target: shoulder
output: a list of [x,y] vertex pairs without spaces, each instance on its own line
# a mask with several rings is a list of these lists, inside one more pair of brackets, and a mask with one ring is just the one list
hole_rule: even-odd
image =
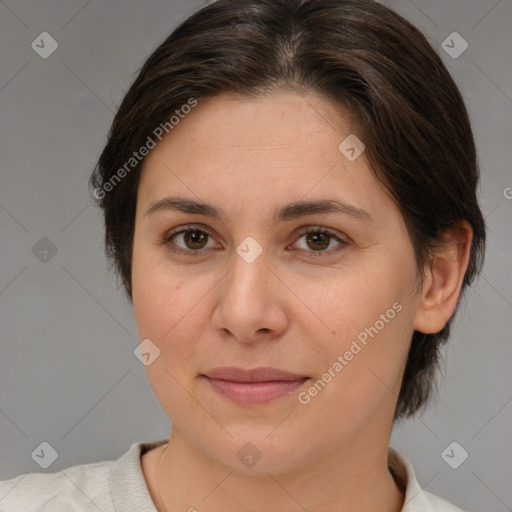
[[0,512],[52,512],[63,510],[67,512],[96,512],[137,511],[144,510],[156,512],[147,488],[141,466],[141,456],[148,451],[166,442],[165,440],[135,443],[119,459],[73,466],[53,473],[26,473],[11,479],[0,481]]
[[86,511],[100,508],[106,512],[113,510],[111,500],[109,501],[108,476],[113,461],[95,463],[73,466],[57,472],[49,473],[26,473],[11,479],[0,481],[0,512],[16,512],[20,511],[40,512],[54,510],[60,510],[59,506],[70,512]]
[[466,512],[461,509],[452,503],[436,495],[430,493],[426,491],[421,491],[423,492],[425,501],[429,504],[430,508],[427,510],[431,510],[434,512]]
[[403,489],[405,493],[404,505],[401,512],[465,512],[452,503],[421,488],[418,482],[411,462],[402,454],[396,450],[390,447],[388,451],[388,465],[394,476],[397,482]]

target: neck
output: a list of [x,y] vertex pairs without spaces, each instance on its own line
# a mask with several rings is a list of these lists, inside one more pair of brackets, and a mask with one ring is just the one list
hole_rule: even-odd
[[169,443],[158,450],[158,478],[155,482],[156,491],[151,493],[159,512],[182,510],[192,512],[206,508],[212,512],[251,511],[264,509],[269,512],[306,509],[310,512],[337,512],[341,511],[362,512],[378,510],[384,512],[400,512],[405,497],[394,481],[387,467],[387,445],[379,447],[367,442],[352,443],[348,446],[342,446],[321,454],[294,472],[254,475],[240,473],[219,463],[192,445],[180,431],[173,426]]

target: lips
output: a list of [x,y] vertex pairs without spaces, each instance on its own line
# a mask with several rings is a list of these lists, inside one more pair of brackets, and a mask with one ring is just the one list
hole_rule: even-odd
[[245,370],[237,367],[220,367],[207,372],[205,375],[210,378],[219,379],[230,381],[243,382],[259,382],[282,381],[287,381],[298,380],[306,378],[305,376],[292,373],[282,370],[271,368],[258,368]]
[[291,393],[304,384],[308,377],[274,368],[258,368],[245,370],[237,367],[223,367],[214,369],[203,374],[214,390],[238,404],[249,405],[262,404]]

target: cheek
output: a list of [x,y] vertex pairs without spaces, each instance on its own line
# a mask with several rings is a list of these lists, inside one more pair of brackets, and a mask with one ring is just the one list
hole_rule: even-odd
[[[409,281],[412,277],[406,268],[398,269],[386,258],[372,258],[372,265],[351,265],[344,269],[340,269],[332,273],[314,277],[304,277],[299,279],[295,276],[295,287],[304,299],[308,315],[303,317],[312,325],[323,324],[322,332],[326,338],[331,338],[342,343],[355,336],[365,328],[372,326],[380,319],[380,315],[386,313],[396,301],[403,303],[411,286]],[[395,317],[393,309],[388,316]],[[332,339],[330,339],[328,345],[332,347]]]
[[[191,287],[197,293],[183,293],[190,289],[190,283],[178,272],[171,272],[163,268],[161,263],[156,260],[154,251],[140,249],[134,251],[132,273],[133,307],[140,340],[149,339],[159,347],[160,354],[145,370],[150,384],[157,399],[173,423],[180,427],[182,422],[197,406],[190,393],[184,390],[190,388],[189,380],[197,371],[195,360],[197,349],[194,340],[199,339],[198,333],[204,328],[201,323],[202,317],[198,308],[193,308],[200,298],[198,288]],[[201,421],[207,424],[207,419],[202,417]]]
[[[148,338],[158,346],[162,356],[156,361],[170,371],[182,374],[197,355],[197,342],[208,327],[207,323],[212,313],[206,310],[208,303],[206,296],[210,288],[214,286],[216,281],[215,276],[197,275],[188,274],[176,267],[170,268],[157,250],[142,248],[134,251],[132,274],[133,302],[134,314],[140,340]],[[150,372],[154,369],[147,367]]]
[[159,347],[161,354],[160,363],[165,362],[165,367],[171,370],[178,369],[182,371],[185,364],[194,357],[196,350],[196,344],[205,328],[205,319],[204,306],[201,302],[201,295],[198,289],[193,293],[183,293],[191,285],[185,282],[182,277],[176,277],[172,280],[160,278],[153,270],[146,274],[143,284],[138,287],[136,296],[134,293],[134,312],[140,340],[149,338]]
[[177,322],[175,318],[179,315],[181,307],[180,302],[177,298],[181,295],[183,284],[183,278],[176,272],[170,272],[164,268],[165,264],[160,255],[163,249],[159,247],[153,247],[138,238],[136,232],[133,251],[132,270],[132,283],[134,315],[139,331],[140,339],[147,337],[160,340],[166,332]]
[[[414,306],[410,293],[414,280],[414,267],[385,258],[371,267],[351,268],[351,272],[339,273],[337,278],[312,286],[309,280],[304,280],[303,287],[309,303],[321,319],[323,336],[314,335],[314,329],[307,327],[310,331],[305,337],[309,342],[307,353],[315,352],[314,376],[319,380],[310,395],[323,395],[323,403],[335,402],[340,411],[351,411],[355,414],[362,414],[361,405],[373,410],[390,393],[398,394],[402,371],[406,359],[412,328]],[[314,317],[311,323],[319,326]]]

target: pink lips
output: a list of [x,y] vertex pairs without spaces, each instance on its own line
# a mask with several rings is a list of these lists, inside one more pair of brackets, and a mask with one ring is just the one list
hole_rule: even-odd
[[292,392],[303,384],[309,378],[307,377],[272,368],[258,368],[249,370],[233,367],[222,367],[210,371],[204,376],[216,391],[237,403],[247,405],[266,403],[277,398]]

